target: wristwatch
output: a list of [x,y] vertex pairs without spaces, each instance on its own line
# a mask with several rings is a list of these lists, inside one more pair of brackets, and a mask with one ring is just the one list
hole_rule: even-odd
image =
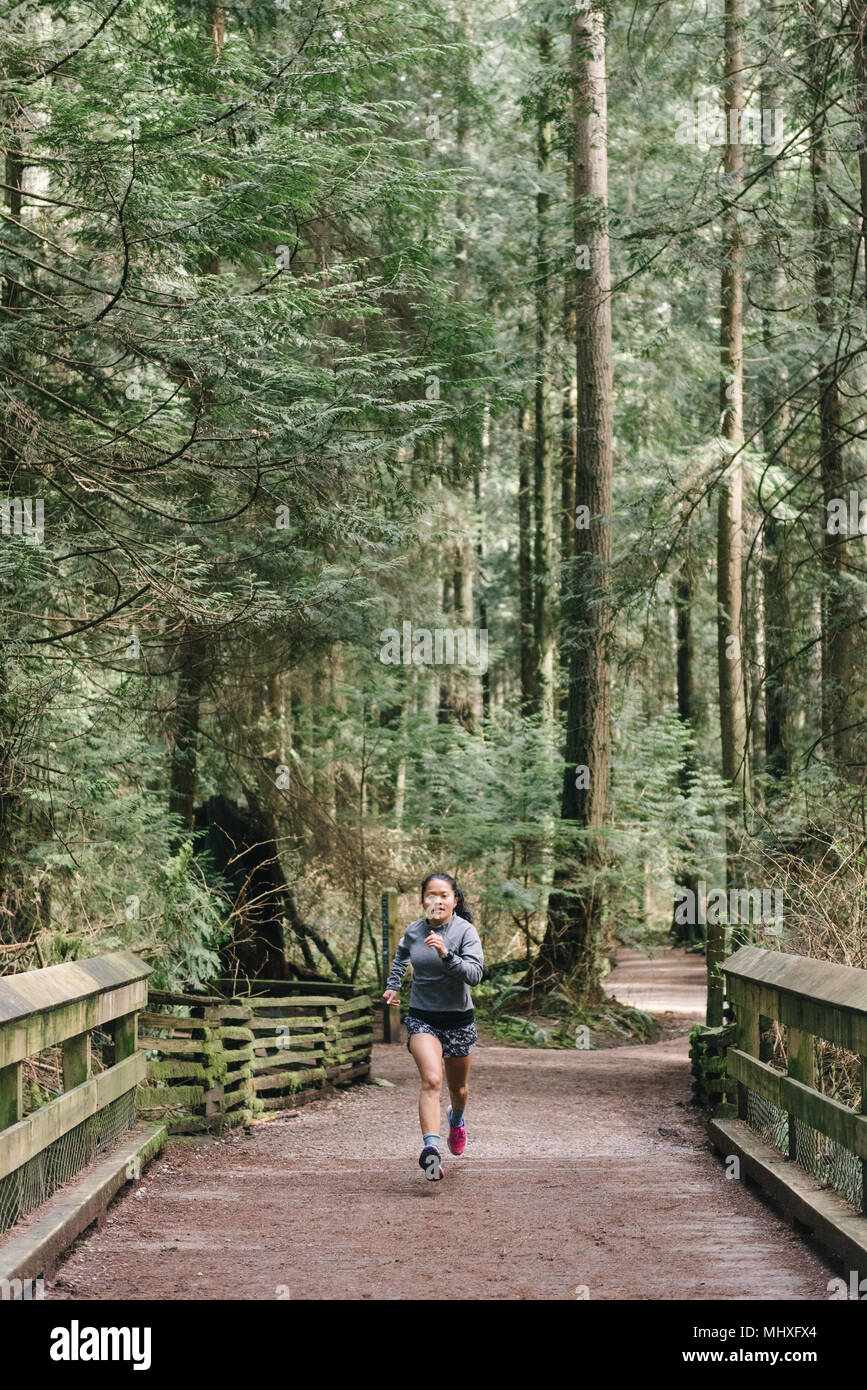
[[445,962],[450,962],[456,958],[453,950],[449,949],[446,954],[444,958]]

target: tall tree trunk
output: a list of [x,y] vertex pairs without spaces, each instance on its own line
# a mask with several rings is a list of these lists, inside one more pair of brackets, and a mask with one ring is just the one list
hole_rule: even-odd
[[553,442],[550,429],[551,345],[548,225],[550,196],[545,185],[550,169],[553,129],[549,106],[546,69],[551,66],[551,34],[544,26],[539,32],[539,51],[542,67],[541,91],[537,100],[536,123],[537,167],[541,185],[536,198],[536,273],[535,296],[536,322],[535,368],[534,506],[534,559],[535,697],[543,728],[553,735],[554,694],[553,523]]
[[[200,698],[205,685],[208,658],[206,634],[189,620],[184,627],[178,650],[178,674],[173,723],[169,810],[179,817],[182,830],[187,831],[193,828],[200,710]],[[175,848],[182,838],[177,837]]]
[[[746,601],[744,610],[749,688],[748,717],[748,767],[752,778],[748,791],[750,804],[754,804],[761,815],[765,806],[763,782],[765,729],[762,685],[766,659],[764,620],[765,605],[764,592],[764,567],[754,562],[745,577],[747,584]],[[755,545],[752,552],[755,558],[760,553]]]
[[[742,604],[743,467],[740,456],[729,465],[719,485],[717,532],[718,663],[722,776],[731,788],[727,830],[727,877],[730,884],[736,878],[737,835],[734,818],[740,813],[748,786]],[[724,42],[726,138],[724,164],[729,202],[723,217],[724,260],[721,278],[720,401],[722,447],[732,454],[743,444],[743,246],[739,212],[733,202],[742,186],[743,156],[740,123],[744,104],[743,63],[744,0],[725,0]],[[723,978],[718,968],[725,955],[726,925],[707,924],[708,1026],[722,1024]]]
[[[20,705],[9,692],[9,663],[11,659],[7,647],[0,648],[0,893],[8,893],[11,900],[2,903],[10,912],[9,923],[14,926],[19,915],[17,897],[8,864],[12,842],[12,828],[19,801],[16,791],[19,747],[18,724],[21,714]],[[14,96],[5,103],[3,126],[3,142],[6,146],[4,198],[10,217],[20,223],[23,204],[23,167],[19,124],[20,116],[18,100]],[[0,298],[5,322],[13,320],[20,306],[20,263],[13,261],[14,270],[3,277]],[[7,439],[2,448],[2,479],[4,497],[8,495],[18,468],[15,451]],[[12,371],[16,369],[18,355],[13,345],[4,354],[2,366]],[[13,584],[3,583],[4,611],[15,607],[9,600]],[[4,617],[2,632],[4,640],[10,640],[13,631]],[[15,383],[7,376],[8,397],[14,397]],[[8,227],[9,240],[15,237],[16,228]]]
[[416,714],[418,709],[417,693],[418,671],[417,666],[411,666],[407,671],[400,727],[401,747],[397,766],[393,820],[394,828],[399,831],[403,829],[405,806],[407,771],[407,756],[410,720],[412,715]]
[[[561,615],[564,595],[569,583],[569,572],[575,551],[576,516],[576,450],[577,381],[574,353],[570,365],[564,366],[562,383],[560,448],[561,468],[561,529],[560,541]],[[563,336],[568,345],[574,344],[576,338],[575,325],[575,287],[573,270],[568,267],[563,278]],[[570,656],[562,643],[559,654],[561,694],[560,705],[561,713],[565,716],[568,709],[568,689]],[[571,191],[573,169],[571,158],[567,165],[567,175]]]
[[[477,598],[478,612],[478,628],[486,633],[488,628],[488,612],[485,569],[484,571],[485,547],[485,532],[483,506],[483,487],[487,474],[487,452],[489,445],[490,411],[486,403],[482,439],[482,459],[480,472],[475,475],[473,485],[477,532],[476,547]],[[486,668],[481,677],[481,704],[482,730],[486,729],[490,716],[490,674],[486,661]]]
[[526,403],[521,403],[518,414],[519,448],[519,480],[518,493],[519,547],[518,560],[520,635],[520,655],[522,706],[526,712],[532,708],[535,697],[535,672],[533,622],[532,557],[532,508],[529,423],[530,410]]
[[[695,596],[693,571],[689,556],[678,572],[675,587],[677,694],[678,715],[683,725],[692,726],[693,676],[693,657],[692,608]],[[685,763],[681,768],[680,781],[682,790],[686,792],[688,788],[688,768]]]
[[858,144],[861,220],[860,233],[863,241],[865,277],[864,281],[865,301],[867,306],[867,237],[867,0],[851,0],[850,9],[854,33],[854,65],[857,88],[857,104],[859,135]]
[[[820,463],[826,518],[830,501],[849,500],[845,482],[841,427],[841,406],[836,363],[836,318],[833,305],[834,288],[833,241],[826,184],[827,168],[824,103],[826,64],[815,0],[804,0],[804,8],[811,31],[809,70],[817,112],[811,127],[812,216],[815,251],[814,280],[817,324],[820,332],[818,385],[820,425]],[[858,620],[846,581],[850,563],[846,529],[838,534],[825,527],[823,537],[823,565],[825,606],[822,651],[822,744],[842,769],[850,762],[852,741],[849,725],[855,720],[852,699],[854,623]]]
[[[452,473],[459,506],[457,528],[460,533],[453,552],[453,582],[456,625],[469,627],[473,621],[473,570],[474,548],[469,519],[472,515],[474,499],[472,476],[478,464],[472,457],[466,433],[459,430],[452,442]],[[467,690],[469,679],[467,672],[445,670],[441,671],[438,722],[447,724],[456,712],[464,728],[474,729],[473,701]],[[454,300],[460,304],[467,300],[469,285],[469,241],[467,231],[470,215],[470,203],[465,188],[460,186],[455,202],[455,218],[457,226],[454,241],[455,277]],[[470,100],[471,96],[471,61],[467,48],[460,53],[457,90],[456,142],[458,159],[463,168],[469,167],[471,159]],[[462,0],[458,12],[458,26],[463,43],[469,47],[473,39],[470,6]]]
[[[765,768],[771,778],[791,777],[793,765],[793,726],[792,616],[789,595],[791,576],[785,523],[776,517],[772,500],[770,512],[763,518],[762,553],[765,649],[764,694],[765,720]],[[763,446],[766,459],[774,461],[775,469],[788,473],[788,446],[785,441],[789,426],[787,372],[767,366],[762,381]],[[784,303],[784,278],[777,251],[772,222],[763,238],[764,259],[769,266],[763,299],[767,307]],[[762,72],[761,99],[763,125],[782,104],[776,71],[766,63]],[[762,318],[763,345],[766,363],[773,363],[776,355],[774,319],[780,317],[765,308]],[[781,6],[768,3],[762,12],[768,34],[772,33]],[[771,207],[777,202],[779,181],[775,165],[768,175]]]
[[316,807],[317,849],[327,854],[331,848],[333,822],[331,813],[335,796],[334,744],[330,732],[332,713],[329,707],[330,693],[329,677],[322,665],[317,664],[312,683],[312,706],[314,741],[312,785]]
[[[693,560],[685,537],[686,557],[675,579],[674,594],[678,716],[683,725],[693,734],[693,682],[694,648],[692,621],[692,612],[695,599],[695,574]],[[671,930],[675,940],[685,945],[692,945],[702,938],[698,923],[681,924],[673,919]],[[694,752],[690,749],[682,760],[679,770],[679,782],[682,795],[688,795],[692,777],[697,768]],[[696,874],[690,872],[682,874],[682,887],[697,894]]]
[[[206,661],[206,646],[202,631],[194,622],[187,620],[184,625],[178,650],[178,680],[175,707],[169,805],[170,811],[178,815],[184,830],[192,829],[197,766],[200,696],[205,683]],[[216,51],[217,62],[221,57],[226,35],[223,0],[209,0],[206,15],[207,34]],[[202,263],[203,274],[219,274],[220,266],[219,257],[208,257]],[[203,385],[201,389],[204,395],[207,388]]]
[[613,452],[613,406],[610,256],[607,217],[607,121],[604,18],[600,11],[576,12],[572,23],[572,111],[574,142],[574,232],[576,246],[587,251],[576,258],[576,364],[578,384],[576,502],[590,507],[590,527],[577,530],[575,576],[565,595],[566,637],[571,646],[565,770],[561,810],[562,820],[577,823],[585,832],[577,848],[587,876],[578,896],[568,891],[565,872],[558,873],[549,902],[547,927],[537,963],[540,972],[568,972],[579,996],[589,1002],[602,996],[597,953],[603,906],[595,881],[602,866],[601,830],[606,814],[609,783],[611,680],[610,664]]

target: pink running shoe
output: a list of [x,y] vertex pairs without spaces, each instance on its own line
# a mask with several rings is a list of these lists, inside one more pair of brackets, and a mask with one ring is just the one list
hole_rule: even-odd
[[453,1110],[450,1106],[448,1112],[448,1120],[450,1128],[448,1140],[448,1146],[452,1154],[459,1156],[463,1153],[467,1140],[466,1127],[464,1121],[457,1127],[453,1126],[452,1122]]

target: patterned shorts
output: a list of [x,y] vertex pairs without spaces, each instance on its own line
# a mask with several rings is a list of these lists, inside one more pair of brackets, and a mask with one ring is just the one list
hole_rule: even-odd
[[407,1016],[404,1021],[407,1031],[407,1048],[410,1052],[410,1038],[417,1033],[430,1033],[441,1042],[443,1059],[467,1056],[473,1049],[478,1039],[478,1035],[475,1022],[463,1027],[444,1029],[432,1025],[422,1020]]

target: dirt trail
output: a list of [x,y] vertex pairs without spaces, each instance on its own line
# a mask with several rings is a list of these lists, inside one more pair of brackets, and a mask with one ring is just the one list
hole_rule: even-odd
[[466,1153],[457,1160],[444,1149],[445,1181],[429,1184],[418,1166],[417,1073],[405,1046],[374,1045],[372,1075],[393,1081],[394,1087],[363,1085],[220,1141],[170,1148],[110,1210],[105,1228],[80,1242],[45,1288],[48,1299],[575,1299],[583,1287],[592,1300],[827,1299],[827,1281],[837,1273],[760,1200],[753,1190],[726,1179],[723,1165],[710,1151],[697,1113],[687,1108],[690,1086],[686,1032],[700,1004],[704,961],[673,952],[652,962],[636,953],[625,953],[607,985],[620,999],[668,1006],[667,1028],[680,1034],[655,1044],[593,1051],[560,1051],[500,1046],[483,1036],[472,1057]]
[[703,955],[685,953],[683,949],[669,950],[651,959],[640,951],[624,949],[618,952],[616,967],[604,981],[604,989],[623,1003],[671,1019],[677,1030],[687,1032],[693,1022],[704,1022],[706,1013],[706,962]]

